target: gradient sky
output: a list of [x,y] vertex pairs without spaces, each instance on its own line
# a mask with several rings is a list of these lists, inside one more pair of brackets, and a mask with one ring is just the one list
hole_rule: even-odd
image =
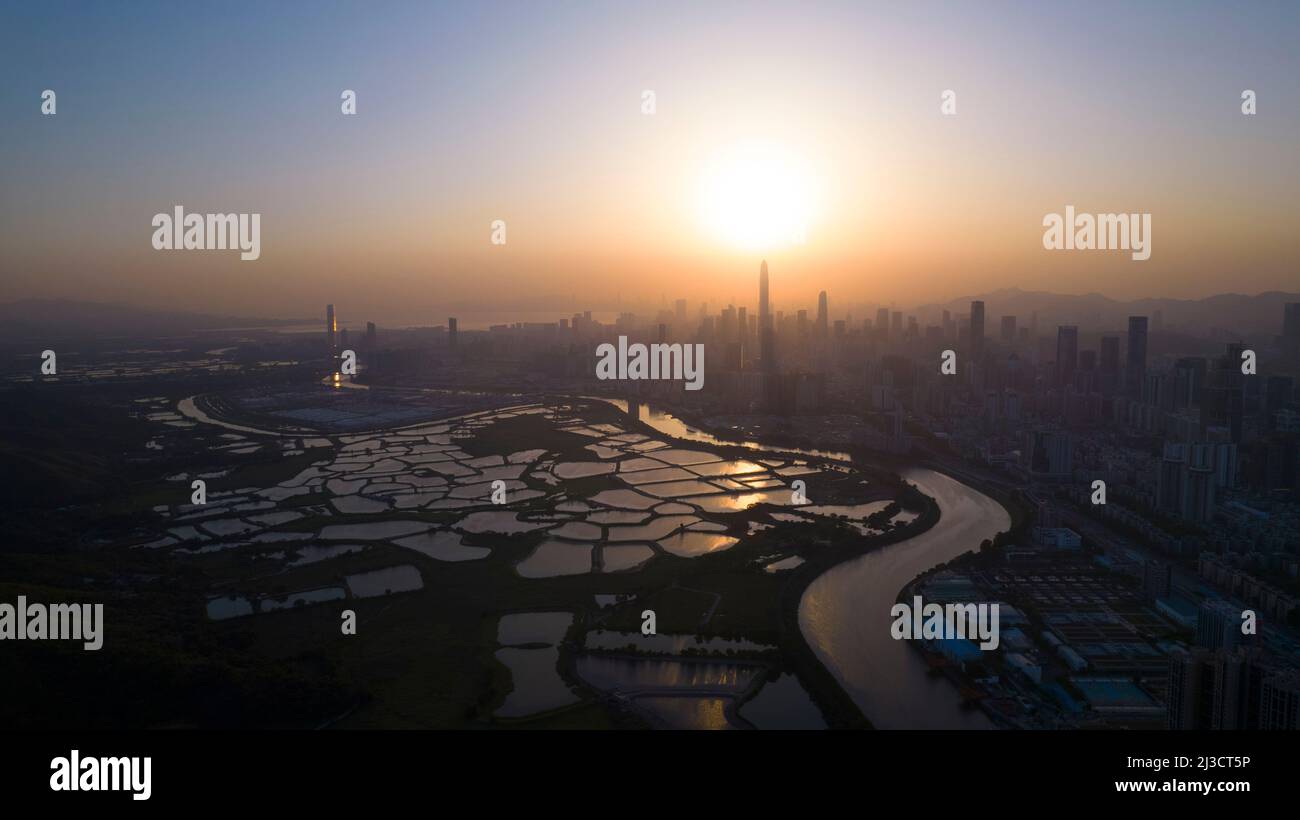
[[[916,304],[1008,287],[1138,297],[1300,289],[1300,49],[1300,4],[1292,3],[954,3],[694,3],[4,3],[0,12],[0,302],[27,297],[76,298],[259,316],[313,316],[330,300],[349,316],[410,323],[452,307],[583,309],[677,298],[754,304],[758,258],[768,256],[777,307],[814,307],[817,290],[830,289],[833,307],[857,300]],[[705,230],[697,213],[697,189],[716,159],[747,138],[779,143],[809,169],[819,194],[805,245],[761,254],[736,249]],[[1123,253],[1045,252],[1041,218],[1070,204],[1089,212],[1151,212],[1153,257],[1139,264]],[[150,219],[178,203],[195,212],[261,212],[262,259],[241,263],[236,253],[154,251]],[[47,87],[58,92],[58,115],[40,115],[40,94]],[[358,116],[340,115],[343,88],[357,90]],[[507,219],[508,245],[490,244],[490,222]],[[957,91],[958,116],[940,115],[940,92]],[[1241,116],[1240,93],[1256,90],[1259,114]],[[640,113],[642,89],[656,91],[657,114]]]

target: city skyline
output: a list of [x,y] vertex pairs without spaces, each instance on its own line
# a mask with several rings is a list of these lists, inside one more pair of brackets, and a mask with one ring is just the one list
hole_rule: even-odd
[[[228,3],[220,7],[52,0],[0,10],[0,153],[0,512],[0,727],[50,734],[54,744],[10,744],[12,780],[40,792],[131,790],[134,800],[187,800],[216,783],[246,804],[267,792],[339,800],[429,789],[426,758],[401,744],[447,730],[475,740],[476,763],[536,739],[673,730],[781,732],[782,747],[855,735],[886,797],[929,801],[937,776],[966,810],[981,797],[1277,791],[1300,720],[1300,151],[1300,4],[1156,0],[1091,4],[725,0],[637,5],[621,0]],[[549,753],[545,790],[583,773],[584,757]],[[1043,748],[1022,772],[1009,765],[1028,730]]]

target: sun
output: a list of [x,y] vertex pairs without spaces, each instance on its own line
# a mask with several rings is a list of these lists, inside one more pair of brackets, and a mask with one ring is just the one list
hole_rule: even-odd
[[808,226],[814,215],[815,195],[814,175],[800,157],[776,143],[750,142],[732,146],[718,153],[707,166],[701,178],[698,201],[700,221],[710,235],[741,250],[762,251],[803,244],[806,240]]

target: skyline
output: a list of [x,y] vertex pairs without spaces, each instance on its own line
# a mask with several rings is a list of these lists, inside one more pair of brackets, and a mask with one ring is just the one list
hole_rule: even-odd
[[[1122,301],[1097,293],[1071,294],[1010,288],[984,293],[972,293],[923,304],[878,303],[860,299],[846,303],[821,290],[816,303],[770,301],[772,316],[806,313],[820,324],[823,313],[827,324],[845,320],[850,328],[896,313],[913,321],[938,321],[946,312],[963,313],[973,304],[987,304],[1001,331],[986,328],[985,339],[1006,334],[1008,320],[1012,331],[1037,316],[1043,326],[1078,325],[1097,331],[1121,332],[1131,315],[1154,314],[1168,325],[1196,335],[1228,333],[1237,337],[1273,335],[1283,329],[1283,310],[1300,301],[1300,291],[1269,291],[1256,294],[1220,293],[1198,299],[1148,298]],[[392,329],[413,329],[443,326],[459,318],[463,329],[472,331],[529,322],[554,323],[586,314],[607,323],[624,316],[651,325],[667,316],[680,317],[679,308],[694,320],[732,309],[743,315],[750,308],[756,321],[762,312],[763,292],[761,285],[754,304],[743,298],[704,302],[662,294],[656,300],[586,302],[576,297],[529,304],[513,300],[493,305],[485,302],[466,301],[415,308],[407,306],[395,313],[369,314],[357,312],[344,302],[336,326],[357,329],[376,323]],[[0,303],[0,316],[9,320],[9,335],[42,323],[47,331],[81,334],[128,329],[123,323],[145,319],[166,324],[189,316],[209,329],[276,328],[289,332],[316,328],[320,304],[304,301],[297,313],[277,315],[265,312],[237,315],[200,310],[157,308],[120,302],[32,298]],[[87,330],[87,320],[98,329]]]
[[[25,160],[9,170],[0,198],[0,238],[7,250],[0,299],[73,298],[216,313],[297,316],[323,292],[355,314],[384,318],[410,305],[484,301],[506,292],[515,299],[656,302],[661,294],[717,304],[749,292],[753,267],[762,256],[784,272],[773,302],[814,305],[821,289],[835,301],[916,304],[1006,287],[1131,298],[1287,290],[1300,264],[1300,223],[1288,207],[1300,170],[1290,139],[1300,122],[1295,40],[1300,11],[1281,5],[1244,17],[1222,7],[1181,5],[1173,24],[1160,5],[1108,15],[1009,4],[1016,22],[994,21],[976,9],[928,3],[876,20],[871,9],[826,3],[816,12],[766,3],[682,9],[689,31],[667,14],[617,6],[399,8],[382,20],[339,5],[302,20],[295,7],[248,8],[233,16],[175,10],[143,4],[122,20],[107,8],[16,10],[1,39],[12,62],[0,105],[15,114],[0,135],[0,149]],[[805,245],[756,251],[727,239],[744,185],[713,198],[701,189],[735,176],[731,160],[756,140],[781,154],[764,173],[788,188],[812,190]],[[189,211],[262,213],[264,253],[253,263],[227,253],[154,252],[149,219],[178,205]],[[1154,252],[1144,263],[1124,253],[1045,252],[1042,219],[1071,205],[1084,212],[1150,213]],[[1240,93],[1249,87],[1259,94],[1259,114],[1241,115]],[[342,89],[356,89],[357,116],[339,114]],[[39,114],[44,88],[58,91],[57,115]],[[956,116],[939,113],[944,89],[957,91]],[[490,243],[494,219],[507,220],[508,243]],[[646,89],[655,91],[655,114],[641,113]]]
[[[540,789],[587,781],[585,757],[555,753],[552,736],[629,738],[640,749],[700,732],[763,733],[783,747],[856,736],[885,801],[1083,798],[1126,792],[1276,794],[1300,721],[1300,2],[1276,0],[1101,0],[1097,4],[948,0],[547,0],[287,0],[220,4],[0,1],[0,374],[0,681],[0,724],[42,742],[7,744],[11,794],[180,804],[215,790],[243,808],[273,792],[293,807],[429,793],[428,756],[401,746],[453,732],[483,746],[472,763],[546,744]],[[1028,768],[1007,766],[1028,732],[1045,744]]]

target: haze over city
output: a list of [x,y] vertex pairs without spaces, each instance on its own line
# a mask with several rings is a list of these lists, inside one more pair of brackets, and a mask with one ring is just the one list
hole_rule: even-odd
[[[26,733],[0,749],[0,792],[118,791],[121,805],[172,800],[338,813],[342,800],[430,802],[431,784],[497,781],[521,797],[565,791],[590,801],[627,778],[682,780],[682,731],[751,731],[760,755],[709,755],[691,779],[732,785],[760,770],[833,794],[830,761],[855,760],[870,780],[838,779],[856,804],[1053,805],[1126,790],[1217,794],[1286,795],[1300,706],[1300,4],[1266,2],[840,2],[411,0],[188,3],[13,0],[0,9],[0,729]],[[771,789],[713,789],[734,813],[736,796]]]
[[[0,38],[8,79],[0,93],[7,118],[0,149],[15,157],[0,188],[1,300],[65,298],[268,318],[313,316],[327,295],[356,317],[411,325],[444,308],[579,310],[672,301],[748,302],[756,263],[765,256],[779,272],[772,300],[789,308],[812,306],[820,289],[833,293],[833,309],[858,301],[910,306],[1010,287],[1131,299],[1295,289],[1300,225],[1292,206],[1300,169],[1292,138],[1300,121],[1296,6],[1280,4],[1243,16],[1229,6],[1156,3],[1045,9],[1035,4],[912,4],[902,8],[857,4],[585,4],[436,6],[414,3],[379,14],[348,4],[321,4],[310,14],[253,4],[183,12],[163,4],[11,8]],[[151,218],[180,204],[190,211],[262,213],[262,255],[253,263],[231,254],[157,252],[149,243]],[[1152,257],[1044,251],[1042,219],[1069,204],[1084,211],[1152,214]],[[44,118],[37,109],[43,88],[58,91],[59,115]],[[340,90],[356,90],[357,115],[339,116]],[[1258,115],[1241,116],[1242,89],[1258,94]],[[504,246],[489,241],[498,218],[509,226]],[[939,110],[944,91],[955,92],[955,115]]]

